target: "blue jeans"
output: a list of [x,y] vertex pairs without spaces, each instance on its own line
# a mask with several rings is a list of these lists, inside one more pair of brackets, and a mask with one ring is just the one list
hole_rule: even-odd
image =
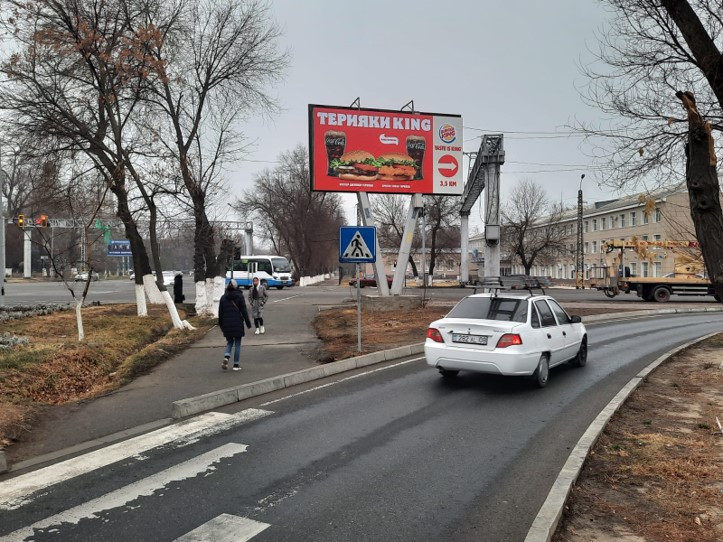
[[241,345],[241,341],[242,337],[236,337],[232,338],[226,337],[227,343],[225,353],[225,357],[230,357],[232,346],[234,349],[234,354],[233,359],[234,365],[238,365],[240,358]]

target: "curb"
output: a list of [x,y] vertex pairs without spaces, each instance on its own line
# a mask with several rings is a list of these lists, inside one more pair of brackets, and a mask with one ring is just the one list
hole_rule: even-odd
[[[572,450],[568,459],[560,472],[530,528],[524,542],[549,542],[554,534],[563,512],[564,506],[572,487],[579,475],[589,452],[613,414],[622,406],[629,396],[645,379],[650,373],[669,358],[681,351],[720,333],[714,332],[679,346],[663,354],[633,377],[596,417]],[[676,310],[667,310],[663,314],[670,313]]]
[[246,384],[209,393],[202,395],[173,402],[172,418],[176,419],[181,418],[230,404],[278,390],[348,371],[387,361],[398,359],[424,352],[424,343],[409,345],[350,358]]

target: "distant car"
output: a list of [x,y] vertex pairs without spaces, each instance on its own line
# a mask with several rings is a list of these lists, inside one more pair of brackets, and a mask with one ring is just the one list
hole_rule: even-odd
[[168,286],[172,286],[174,285],[175,277],[180,272],[172,271],[163,271],[162,276],[163,274],[163,284],[168,287]]
[[[374,274],[365,275],[361,278],[359,286],[361,289],[367,286],[372,287],[376,287],[377,283]],[[391,287],[393,280],[393,276],[387,275],[386,277],[388,286]],[[348,284],[353,287],[356,287],[357,281],[356,279],[351,279]]]
[[585,366],[587,359],[587,340],[586,329],[579,316],[571,316],[550,296],[501,292],[472,295],[464,298],[442,319],[432,322],[428,329],[424,347],[427,364],[438,369],[443,377],[454,377],[462,370],[488,374],[531,376],[538,387],[543,387],[547,384],[550,368],[568,361],[579,367]]
[[[74,278],[74,282],[88,281],[88,272],[82,272],[77,274]],[[99,275],[97,272],[93,272],[92,276],[92,280],[95,281],[99,280]]]

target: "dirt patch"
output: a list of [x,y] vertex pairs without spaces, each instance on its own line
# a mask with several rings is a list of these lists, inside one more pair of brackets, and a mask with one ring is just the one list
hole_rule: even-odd
[[86,339],[80,344],[77,339],[75,313],[71,311],[8,321],[3,324],[3,331],[29,339],[27,344],[0,351],[0,448],[8,445],[31,427],[35,415],[47,406],[69,403],[98,396],[119,387],[136,376],[142,374],[198,339],[209,327],[206,323],[196,320],[197,331],[173,331],[166,307],[150,307],[148,318],[138,318],[135,305],[116,305],[111,307],[89,307],[82,310]]
[[580,477],[573,488],[561,523],[553,540],[557,542],[617,540],[626,542],[649,540],[711,542],[723,540],[723,435],[716,419],[723,420],[723,334],[678,354],[656,369],[611,419],[587,459]]

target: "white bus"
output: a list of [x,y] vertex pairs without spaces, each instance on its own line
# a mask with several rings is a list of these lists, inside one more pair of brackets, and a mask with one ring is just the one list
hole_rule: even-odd
[[260,283],[267,287],[275,287],[280,290],[286,286],[293,286],[294,282],[291,275],[291,270],[289,262],[285,257],[273,255],[260,255],[256,256],[240,256],[232,261],[232,268],[226,272],[226,278],[227,282],[233,278],[239,286],[248,289],[252,286],[252,279],[257,276]]

